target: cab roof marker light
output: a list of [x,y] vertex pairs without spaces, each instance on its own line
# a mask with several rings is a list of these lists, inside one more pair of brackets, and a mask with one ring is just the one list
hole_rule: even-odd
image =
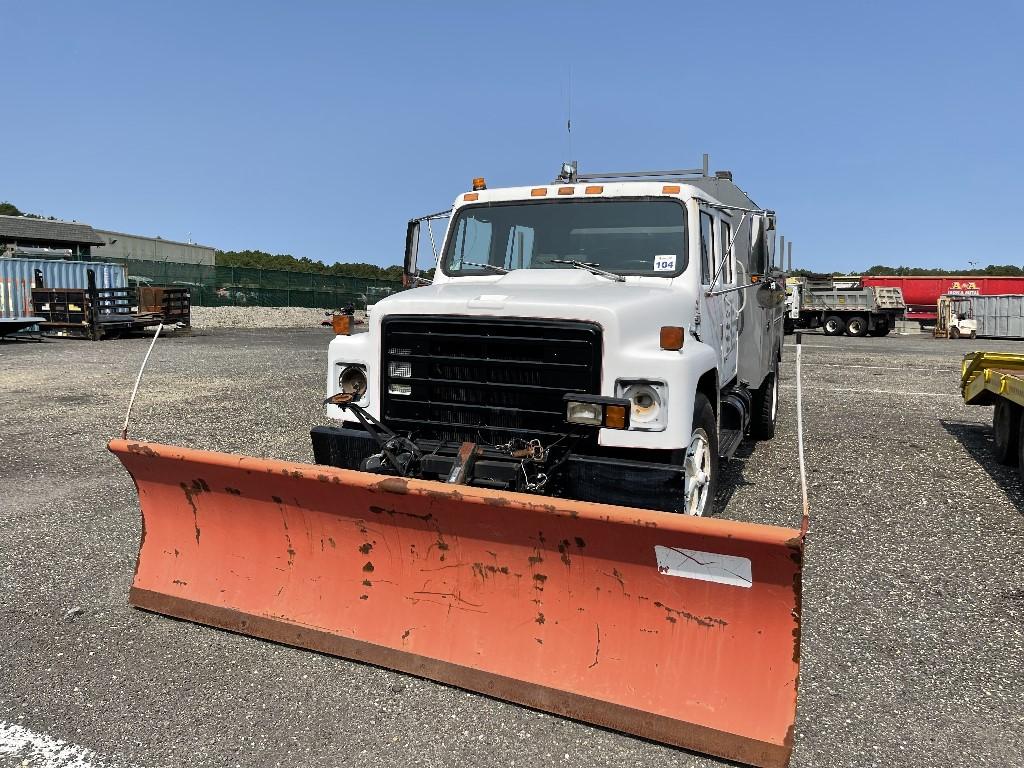
[[558,195],[572,195],[575,191],[575,187],[560,187],[558,190]]
[[593,185],[585,187],[585,194],[591,195],[592,194],[602,194],[604,190],[604,187],[600,185]]
[[541,197],[546,196],[548,191],[547,188],[541,187],[539,188],[533,188],[531,191],[531,196],[536,197]]
[[479,197],[478,193],[474,192],[464,194],[463,199],[464,201],[468,202],[472,201],[476,201]]
[[681,191],[681,185],[664,185],[662,189],[662,194],[679,194]]

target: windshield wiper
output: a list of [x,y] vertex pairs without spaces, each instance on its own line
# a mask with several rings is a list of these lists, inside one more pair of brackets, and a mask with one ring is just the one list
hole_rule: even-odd
[[500,266],[484,263],[462,261],[460,265],[465,266],[477,267],[492,270],[501,274],[508,274],[510,271]]
[[593,274],[606,277],[615,281],[625,282],[625,277],[621,275],[599,268],[599,264],[578,261],[576,260],[552,259],[549,263],[568,264],[579,269],[583,269]]

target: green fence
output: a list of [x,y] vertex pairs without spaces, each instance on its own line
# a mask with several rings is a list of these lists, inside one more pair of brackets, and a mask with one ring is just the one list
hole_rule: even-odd
[[401,282],[394,281],[282,270],[274,270],[127,259],[115,259],[117,263],[124,264],[129,277],[159,285],[179,285],[191,288],[191,304],[199,306],[289,306],[334,309],[351,304],[361,309],[401,289]]

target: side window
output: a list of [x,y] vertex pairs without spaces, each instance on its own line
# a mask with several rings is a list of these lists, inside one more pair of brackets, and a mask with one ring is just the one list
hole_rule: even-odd
[[711,267],[714,251],[714,231],[713,218],[707,213],[701,210],[700,215],[701,259],[701,278],[703,284],[709,284],[711,277]]
[[721,249],[724,262],[722,267],[721,282],[727,284],[732,284],[733,280],[732,273],[733,252],[729,251],[729,247],[732,237],[730,224],[723,220],[721,223]]

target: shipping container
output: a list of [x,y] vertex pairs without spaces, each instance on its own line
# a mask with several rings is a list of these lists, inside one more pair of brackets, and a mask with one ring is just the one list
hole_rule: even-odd
[[103,262],[82,262],[40,259],[0,258],[0,318],[11,319],[32,316],[32,289],[41,287],[52,288],[83,289],[88,287],[88,271],[92,270],[95,275],[96,287],[100,289],[127,287],[125,266]]
[[1024,277],[952,276],[915,276],[911,277],[889,276],[862,276],[862,286],[883,286],[900,288],[907,306],[906,319],[934,323],[937,316],[936,312],[939,297],[943,295],[984,296],[1018,294],[1024,294]]

